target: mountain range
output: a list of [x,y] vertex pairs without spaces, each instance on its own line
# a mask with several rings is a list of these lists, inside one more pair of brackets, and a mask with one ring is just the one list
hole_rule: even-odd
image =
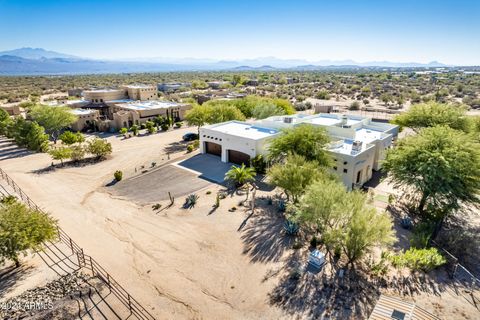
[[414,62],[402,63],[386,61],[357,62],[352,60],[328,60],[310,61],[299,59],[281,59],[273,57],[264,57],[253,59],[229,60],[222,60],[187,58],[143,58],[112,60],[90,59],[38,48],[22,48],[0,52],[0,75],[26,75],[110,73],[145,72],[188,71],[213,71],[217,70],[250,71],[297,70],[319,70],[341,68],[423,68],[448,67],[448,65],[435,61],[426,64]]

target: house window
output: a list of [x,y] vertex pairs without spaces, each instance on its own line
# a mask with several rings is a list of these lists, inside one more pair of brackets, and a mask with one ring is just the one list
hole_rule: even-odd
[[347,168],[343,169],[343,173],[347,173],[349,171],[346,169]]
[[335,170],[336,172],[337,169],[336,165],[335,167],[334,165],[333,170]]
[[346,165],[349,163],[346,161],[345,160],[343,164]]

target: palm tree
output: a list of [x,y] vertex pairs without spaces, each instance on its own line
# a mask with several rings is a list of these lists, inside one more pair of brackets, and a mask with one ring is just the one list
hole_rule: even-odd
[[225,174],[225,179],[227,180],[234,181],[237,187],[239,187],[245,184],[246,183],[254,180],[256,175],[255,169],[252,167],[247,167],[243,163],[241,167],[236,166],[232,166],[230,170]]

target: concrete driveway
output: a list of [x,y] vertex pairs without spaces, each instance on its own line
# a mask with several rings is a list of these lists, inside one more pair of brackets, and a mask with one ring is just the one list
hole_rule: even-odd
[[145,204],[169,199],[168,191],[175,197],[180,197],[197,191],[211,184],[211,182],[203,179],[199,179],[195,173],[179,168],[173,165],[167,165],[145,174],[124,180],[112,186],[111,190],[116,194],[133,200],[133,201]]
[[224,179],[225,173],[231,168],[232,164],[228,163],[221,162],[220,157],[214,155],[208,154],[199,154],[197,155],[177,163],[175,165],[181,168],[189,171],[196,174],[201,178],[217,183],[224,184]]

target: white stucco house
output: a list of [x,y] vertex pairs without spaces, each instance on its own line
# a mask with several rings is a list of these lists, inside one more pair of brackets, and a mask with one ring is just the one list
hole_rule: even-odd
[[207,126],[200,128],[200,153],[208,153],[220,156],[222,162],[243,163],[248,163],[250,159],[260,154],[265,155],[268,151],[269,140],[279,134],[282,129],[302,125],[310,125],[324,127],[331,137],[331,142],[326,148],[331,153],[334,161],[332,170],[340,176],[342,181],[348,189],[360,186],[371,179],[373,171],[381,169],[381,162],[385,156],[385,152],[392,144],[398,134],[398,126],[386,123],[372,121],[371,118],[351,115],[329,114],[322,114],[310,115],[297,114],[288,116],[275,116],[252,123],[233,121]]

